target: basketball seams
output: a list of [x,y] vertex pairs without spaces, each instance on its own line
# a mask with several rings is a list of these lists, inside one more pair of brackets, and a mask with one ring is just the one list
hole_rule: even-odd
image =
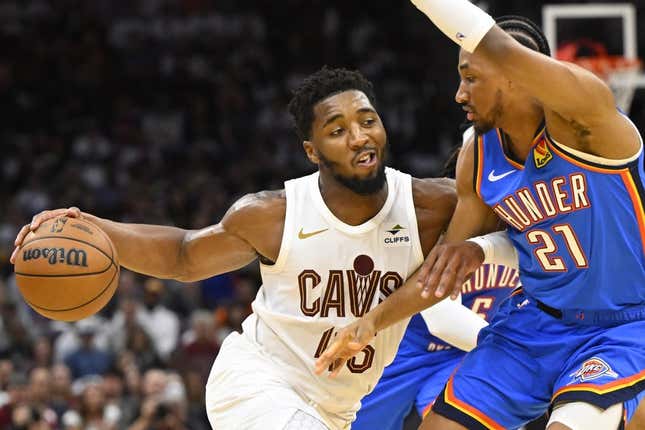
[[56,278],[59,277],[78,277],[102,274],[106,272],[113,266],[119,268],[112,262],[110,262],[107,267],[103,270],[95,272],[84,273],[72,274],[34,274],[18,272],[13,272],[17,275],[28,277]]
[[89,222],[82,219],[76,219],[82,221],[87,224],[91,225],[91,226],[96,228],[96,232],[97,230],[103,237],[109,246],[111,251],[112,263],[116,265],[117,267],[119,266],[118,262],[114,261],[114,257],[116,254],[116,250],[114,249],[112,241],[106,233],[100,228]]
[[112,285],[116,277],[118,281],[118,275],[119,271],[117,266],[112,263],[108,268],[108,269],[114,266],[115,270],[113,276],[107,284],[105,288],[98,293],[98,294],[88,301],[82,304],[78,305],[74,307],[62,309],[51,309],[36,305],[25,299],[30,306],[49,312],[63,312],[72,311],[83,307],[95,301],[103,295]]

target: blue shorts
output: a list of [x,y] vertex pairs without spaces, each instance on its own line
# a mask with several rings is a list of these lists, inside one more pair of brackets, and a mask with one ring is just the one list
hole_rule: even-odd
[[480,332],[478,346],[466,356],[433,405],[432,410],[461,424],[470,429],[515,429],[546,412],[551,403],[581,401],[605,408],[617,403],[624,403],[627,421],[634,414],[645,388],[645,321],[635,321],[610,327],[585,326],[565,323],[539,309],[533,300],[519,292],[505,301],[489,326]]
[[385,368],[384,373],[372,392],[362,399],[362,405],[352,426],[352,430],[402,430],[404,419],[415,405],[419,415],[423,417],[423,411],[432,404],[441,391],[447,380],[464,357],[465,353],[459,349],[453,348],[448,350],[431,352],[423,351],[412,356],[397,355],[395,359],[389,366]]

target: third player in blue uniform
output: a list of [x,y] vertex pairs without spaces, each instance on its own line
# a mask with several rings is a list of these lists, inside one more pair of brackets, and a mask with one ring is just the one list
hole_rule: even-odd
[[[466,352],[450,345],[431,334],[421,314],[417,314],[411,319],[394,361],[385,370],[374,390],[361,401],[362,405],[352,426],[352,430],[402,430],[404,420],[414,406],[420,417],[426,413],[450,376],[464,357]],[[477,271],[462,287],[462,304],[470,308],[484,319],[489,320],[496,312],[500,304],[519,283],[519,272],[512,268],[492,264],[481,266]]]

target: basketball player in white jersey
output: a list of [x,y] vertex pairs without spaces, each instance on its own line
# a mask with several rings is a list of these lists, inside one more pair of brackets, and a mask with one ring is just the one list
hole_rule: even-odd
[[[36,216],[31,224],[23,227],[16,240],[17,250],[28,232],[47,219],[58,216],[84,217],[102,228],[114,242],[122,265],[130,270],[161,278],[195,281],[243,267],[259,258],[263,283],[254,302],[253,312],[243,324],[243,334],[233,333],[225,341],[214,364],[206,388],[206,409],[213,428],[227,430],[256,429],[348,429],[362,398],[377,382],[384,367],[393,359],[407,323],[407,319],[383,331],[332,379],[314,374],[314,361],[332,340],[334,327],[342,327],[357,319],[399,287],[416,270],[448,224],[457,201],[453,182],[447,179],[418,179],[384,166],[387,150],[386,132],[375,108],[372,85],[358,72],[324,68],[304,81],[288,105],[308,158],[320,168],[314,174],[286,182],[283,190],[261,192],[243,197],[232,206],[218,224],[194,231],[165,226],[116,223],[72,208],[47,211]],[[463,333],[469,317],[475,322],[469,334],[473,343],[482,322],[475,314],[457,304],[460,308],[450,313]]]

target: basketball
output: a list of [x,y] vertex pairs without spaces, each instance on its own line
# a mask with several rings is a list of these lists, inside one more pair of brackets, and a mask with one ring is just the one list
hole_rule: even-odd
[[108,236],[94,224],[78,218],[59,217],[45,222],[34,232],[28,233],[16,259],[15,266],[16,282],[25,301],[38,313],[51,319],[65,321],[76,321],[87,317],[97,312],[106,305],[113,295],[118,284],[119,266],[114,246]]

